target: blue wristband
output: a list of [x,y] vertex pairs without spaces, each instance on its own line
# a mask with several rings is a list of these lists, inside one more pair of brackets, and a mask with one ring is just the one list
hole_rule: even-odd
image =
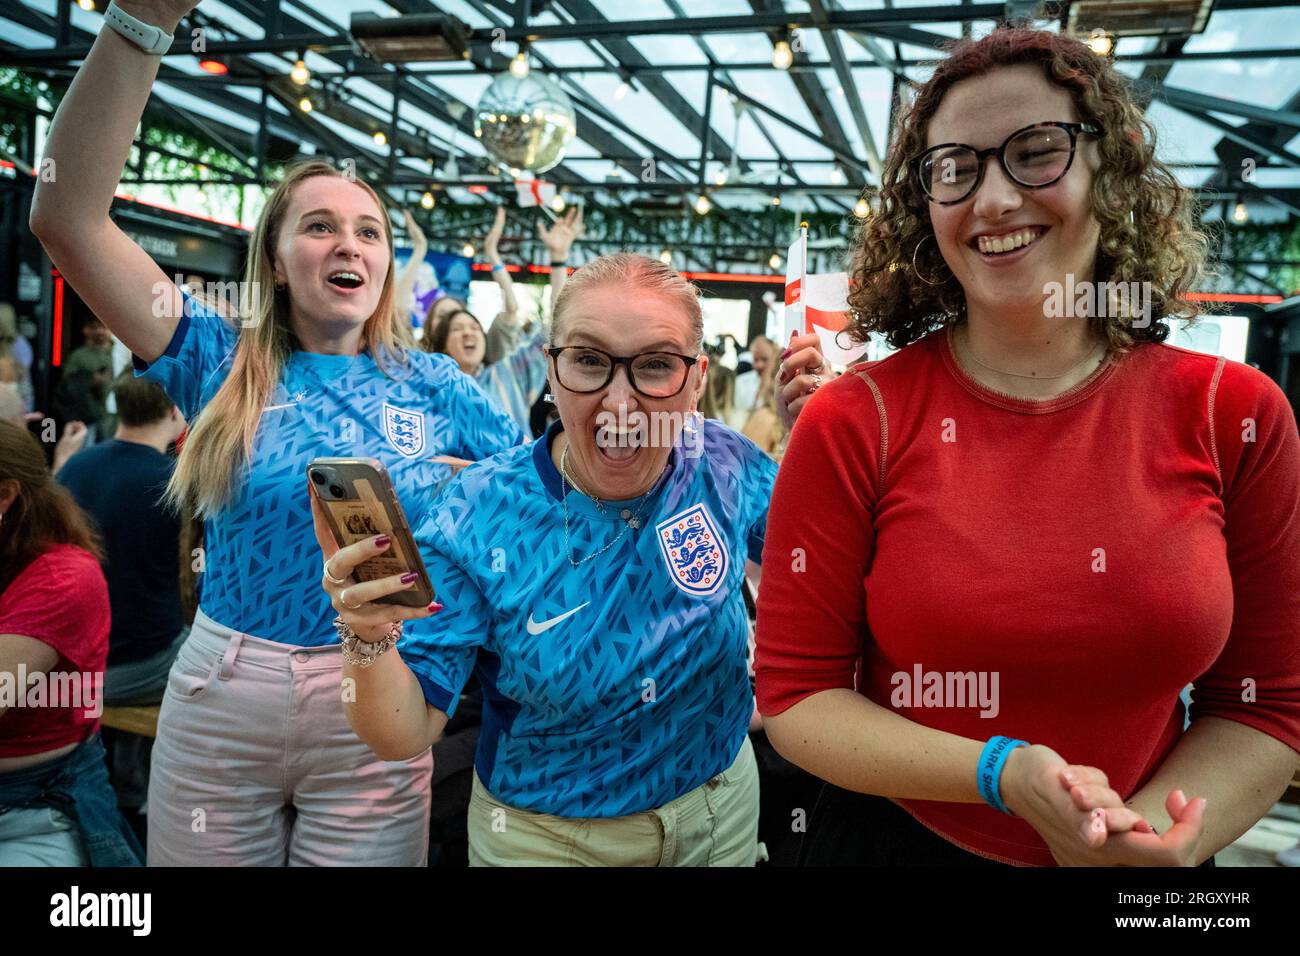
[[992,807],[1008,815],[1013,815],[1002,800],[1000,792],[1000,778],[1005,764],[1012,750],[1024,746],[1028,746],[1027,742],[1003,736],[993,736],[985,745],[980,755],[977,773],[977,783],[981,796]]
[[496,263],[491,266],[491,272],[503,271],[507,267],[502,263]]

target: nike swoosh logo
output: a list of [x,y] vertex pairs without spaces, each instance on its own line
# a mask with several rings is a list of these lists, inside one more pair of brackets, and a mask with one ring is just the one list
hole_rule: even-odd
[[527,632],[531,635],[538,635],[557,625],[569,617],[577,613],[591,603],[585,601],[582,605],[553,618],[540,622],[535,622],[531,611],[526,624]]

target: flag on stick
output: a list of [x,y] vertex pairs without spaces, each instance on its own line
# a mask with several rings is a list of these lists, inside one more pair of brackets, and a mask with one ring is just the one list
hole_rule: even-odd
[[848,291],[848,277],[845,272],[811,275],[806,270],[807,248],[807,227],[801,224],[798,237],[788,250],[785,293],[784,342],[788,342],[792,335],[817,332],[825,360],[834,365],[846,365],[858,359],[867,349],[867,345],[852,342],[847,335],[838,334],[847,328],[849,320]]
[[545,206],[553,200],[556,194],[556,185],[550,182],[534,179],[520,179],[515,181],[518,198],[519,207]]

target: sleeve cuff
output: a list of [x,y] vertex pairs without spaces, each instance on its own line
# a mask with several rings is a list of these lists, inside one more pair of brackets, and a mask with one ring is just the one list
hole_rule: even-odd
[[179,321],[171,339],[163,354],[151,364],[132,352],[132,362],[133,370],[138,374],[142,374],[163,357],[176,358],[179,354],[190,326],[191,320],[192,299],[187,293],[183,293],[184,304]]
[[420,685],[427,703],[442,711],[450,718],[454,713],[460,698],[459,693],[454,693],[445,687],[413,669],[412,671]]

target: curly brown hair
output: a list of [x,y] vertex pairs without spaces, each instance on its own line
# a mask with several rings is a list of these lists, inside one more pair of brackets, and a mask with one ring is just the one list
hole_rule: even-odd
[[1093,326],[1119,351],[1142,341],[1161,342],[1170,334],[1164,315],[1197,316],[1204,308],[1185,296],[1202,275],[1209,241],[1199,227],[1199,212],[1191,194],[1155,156],[1155,130],[1132,99],[1127,79],[1076,37],[1012,26],[999,28],[982,39],[956,42],[929,80],[918,88],[911,108],[900,112],[882,177],[878,208],[859,227],[851,254],[850,335],[863,342],[870,333],[881,333],[893,348],[902,348],[940,327],[962,321],[965,311],[964,291],[941,256],[930,224],[927,199],[912,171],[912,161],[926,148],[928,125],[952,85],[1006,66],[1041,63],[1048,81],[1068,91],[1083,121],[1099,125],[1104,132],[1098,143],[1101,164],[1091,184],[1090,201],[1100,229],[1095,281],[1151,283],[1151,323],[1136,329],[1130,318],[1113,315],[1092,317]]

